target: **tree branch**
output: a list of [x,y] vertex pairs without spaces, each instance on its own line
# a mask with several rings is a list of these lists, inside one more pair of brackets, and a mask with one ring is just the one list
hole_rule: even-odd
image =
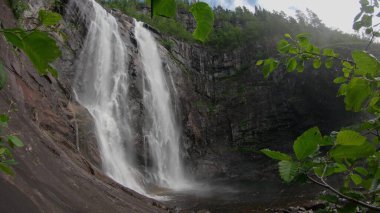
[[375,34],[372,34],[371,38],[368,44],[367,45],[365,50],[368,51],[369,49],[369,48],[373,42],[375,37]]
[[371,205],[359,200],[353,198],[343,194],[331,186],[327,183],[321,178],[320,179],[321,182],[318,181],[308,175],[307,174],[308,179],[314,183],[323,187],[330,190],[331,191],[341,197],[358,204],[365,207],[369,209],[380,211],[380,207],[374,206]]

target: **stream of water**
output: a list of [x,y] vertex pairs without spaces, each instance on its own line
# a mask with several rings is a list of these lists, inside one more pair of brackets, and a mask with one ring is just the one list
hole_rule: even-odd
[[144,71],[143,90],[143,102],[146,110],[145,123],[143,130],[144,134],[144,141],[147,145],[151,159],[152,165],[145,165],[145,168],[155,181],[161,186],[165,186],[169,188],[176,189],[187,188],[189,184],[184,175],[182,161],[180,157],[180,132],[179,125],[176,120],[170,93],[163,69],[161,60],[156,42],[151,32],[143,27],[143,22],[135,22],[135,35],[137,40]]
[[88,109],[95,122],[96,133],[101,155],[103,168],[107,175],[123,185],[147,196],[154,196],[148,192],[147,186],[153,186],[175,190],[186,188],[190,185],[184,176],[182,161],[180,155],[180,130],[173,111],[173,103],[163,70],[161,61],[156,42],[150,31],[146,30],[141,22],[135,22],[135,33],[138,44],[139,55],[143,65],[143,90],[144,122],[143,129],[145,160],[145,166],[138,165],[135,143],[132,136],[135,130],[131,126],[131,117],[128,99],[129,86],[128,65],[128,49],[122,39],[116,19],[105,10],[94,0],[77,3],[88,23],[88,32],[77,64],[76,81],[74,88],[74,92],[79,103]]

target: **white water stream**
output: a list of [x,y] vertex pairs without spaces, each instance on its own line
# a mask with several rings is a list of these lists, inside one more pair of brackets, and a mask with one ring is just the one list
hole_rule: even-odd
[[150,32],[144,28],[142,23],[136,21],[135,32],[144,72],[143,89],[143,102],[145,114],[145,122],[143,127],[145,160],[145,165],[137,165],[136,145],[132,137],[135,131],[131,126],[131,116],[128,104],[128,89],[129,85],[128,66],[128,50],[122,39],[116,19],[93,0],[76,1],[88,24],[88,31],[77,65],[76,82],[74,86],[74,92],[79,103],[88,109],[94,119],[98,143],[102,160],[102,166],[107,175],[123,185],[145,195],[152,196],[146,186],[154,186],[175,189],[180,189],[188,186],[183,170],[179,147],[180,133],[173,109],[170,91],[166,82],[156,42]]
[[153,175],[154,180],[162,186],[166,186],[173,189],[185,188],[188,184],[184,175],[182,162],[180,156],[180,130],[176,121],[169,88],[165,76],[156,42],[151,32],[143,27],[143,22],[135,22],[135,34],[138,44],[143,65],[144,73],[144,105],[146,109],[146,120],[144,128],[145,141],[148,145],[153,165],[149,173]]

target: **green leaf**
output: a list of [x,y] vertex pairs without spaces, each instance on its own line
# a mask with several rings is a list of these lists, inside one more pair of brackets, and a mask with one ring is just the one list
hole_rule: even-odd
[[279,170],[280,176],[284,181],[288,183],[292,181],[297,176],[298,170],[298,166],[295,162],[289,161],[280,161],[279,164]]
[[358,146],[363,145],[366,140],[366,138],[357,132],[350,130],[342,130],[344,131],[340,131],[337,135],[336,143],[339,145],[343,145]]
[[320,53],[320,49],[318,47],[314,46],[313,45],[313,49],[312,53],[319,55]]
[[291,39],[292,39],[291,35],[289,34],[284,34],[284,37]]
[[293,146],[293,149],[295,153],[298,160],[302,160],[311,155],[315,153],[318,149],[318,144],[323,143],[322,140],[323,140],[320,132],[318,128],[317,127],[313,127],[305,132],[300,136],[297,138]]
[[365,6],[364,8],[363,6],[363,11],[366,13],[370,14],[374,13],[374,6]]
[[2,161],[2,162],[8,165],[15,165],[18,163],[13,159],[9,160]]
[[352,180],[355,184],[356,185],[360,185],[358,184],[362,183],[362,179],[359,175],[355,174],[350,174],[351,181]]
[[352,69],[353,69],[353,67],[350,62],[344,61],[343,60],[342,64],[345,68]]
[[306,38],[306,40],[309,36],[309,34],[307,33],[299,33],[301,34],[297,34],[296,37],[299,41],[300,41]]
[[328,56],[332,57],[336,55],[335,54],[333,50],[333,49],[326,48],[328,49],[323,49],[323,54],[324,56]]
[[295,68],[297,68],[297,72],[301,73],[302,72],[304,71],[304,62],[302,59],[301,61],[297,63],[297,67]]
[[14,146],[19,147],[23,147],[24,145],[22,141],[16,136],[12,135],[8,136],[8,142]]
[[336,160],[349,159],[354,159],[365,158],[375,153],[376,150],[374,145],[371,144],[367,142],[366,141],[363,145],[359,146],[337,145],[334,149],[330,150],[330,156]]
[[319,176],[317,177],[322,177],[325,166],[326,165],[321,164],[321,165],[316,166],[313,168],[315,175]]
[[8,115],[4,114],[0,114],[0,124],[3,125],[7,125],[7,124],[9,120],[9,119]]
[[279,63],[275,59],[271,58],[264,60],[263,72],[264,76],[264,78],[266,78],[267,79],[272,72],[278,67]]
[[359,1],[362,7],[368,6],[369,5],[369,1],[367,0],[361,0]]
[[339,89],[338,92],[337,96],[341,96],[346,95],[348,86],[347,84],[342,84]]
[[197,27],[193,33],[194,38],[201,41],[204,42],[210,33],[213,27],[214,21],[214,15],[212,10],[208,4],[203,2],[197,2],[191,6],[190,11],[193,15],[197,23]]
[[357,205],[352,203],[347,203],[343,205],[344,206],[337,207],[337,212],[342,213],[357,213],[356,208],[357,210]]
[[283,39],[279,41],[277,45],[277,48],[278,52],[283,53],[288,53],[289,50],[291,46],[288,41],[287,41]]
[[380,112],[380,106],[379,102],[380,104],[379,100],[380,102],[380,97],[373,97],[370,102],[369,105],[371,107],[371,111],[372,110],[376,112]]
[[347,68],[343,68],[342,71],[344,73],[344,77],[347,78],[349,77],[352,70]]
[[299,34],[295,37],[298,39],[299,43],[302,48],[307,50],[310,45],[310,42],[308,38],[309,34],[303,33],[301,34]]
[[325,136],[324,135],[323,140],[320,141],[319,145],[322,146],[330,146],[334,145],[334,141],[332,137],[330,136]]
[[291,46],[289,50],[289,53],[292,54],[298,54],[299,52],[298,48]]
[[372,76],[378,75],[378,74],[380,70],[380,62],[372,55],[364,51],[358,51],[358,50],[352,52],[352,58],[353,58],[357,68],[355,71],[355,74],[360,75],[366,75],[368,74]]
[[256,62],[256,66],[259,66],[263,64],[264,60],[259,60]]
[[152,1],[152,5],[153,15],[166,17],[170,18],[175,16],[176,14],[176,4],[175,0],[150,0]]
[[373,31],[373,29],[372,28],[369,28],[365,29],[365,32],[367,35],[372,33]]
[[331,69],[333,66],[333,58],[327,58],[325,62],[325,66],[327,69]]
[[62,16],[59,14],[51,11],[45,10],[40,10],[39,13],[39,17],[38,17],[41,23],[46,26],[52,26],[57,24],[62,20]]
[[363,12],[361,12],[355,16],[354,21],[355,23],[358,19],[359,21],[359,19],[363,14]]
[[297,65],[297,60],[294,58],[289,58],[288,62],[287,60],[287,66],[286,64],[287,70],[288,72],[292,72],[296,69]]
[[363,25],[361,21],[356,21],[358,22],[354,22],[353,27],[353,28],[355,31],[359,31],[361,27],[362,29]]
[[264,149],[260,150],[260,151],[269,157],[276,160],[290,161],[292,160],[291,156],[288,155],[277,151],[272,151],[268,149]]
[[8,29],[4,30],[3,34],[8,42],[14,46],[18,48],[23,49],[23,43],[22,38],[26,36],[27,34],[27,32],[23,30],[18,28],[13,28],[15,29]]
[[15,174],[12,168],[7,165],[7,164],[0,162],[0,171],[4,173],[9,175],[14,176]]
[[367,176],[368,174],[368,172],[365,168],[361,167],[357,167],[353,169],[355,170],[355,171],[364,176]]
[[0,157],[7,151],[7,147],[1,147],[0,150]]
[[313,63],[313,68],[315,69],[319,69],[322,63],[320,58],[318,58],[314,60]]
[[361,19],[361,25],[365,27],[370,27],[372,24],[372,15],[363,15],[363,17]]
[[353,191],[349,189],[345,190],[341,190],[341,194],[342,192],[343,194],[351,197],[357,199],[362,200],[360,199],[365,199],[365,197],[362,193],[357,191]]
[[326,201],[330,203],[337,203],[339,201],[339,197],[335,195],[327,194],[326,195],[322,195],[318,198],[325,201]]
[[340,84],[345,82],[348,80],[344,77],[337,77],[336,80],[335,78],[333,82],[336,84]]
[[52,76],[56,78],[58,78],[58,71],[49,65],[47,69],[49,73],[51,73]]
[[348,170],[346,166],[343,164],[339,163],[335,163],[334,166],[334,173],[339,173],[344,172]]
[[371,94],[371,90],[369,82],[367,80],[360,78],[352,78],[352,79],[347,86],[346,89],[345,99],[344,100],[346,107],[347,110],[351,110],[357,112],[361,110],[363,104]]
[[23,50],[28,56],[36,68],[40,75],[48,74],[50,66],[49,63],[53,62],[56,59],[61,56],[61,52],[57,46],[56,43],[47,33],[39,31],[35,31],[26,36],[23,40]]
[[0,62],[0,90],[4,88],[6,84],[8,78],[8,74],[7,73],[4,69],[2,64]]
[[48,73],[53,71],[49,64],[59,57],[61,56],[61,52],[56,44],[55,40],[50,37],[48,33],[36,30],[29,33],[19,29],[6,29],[5,36],[7,41],[24,51],[24,52],[29,58],[40,75],[44,75]]

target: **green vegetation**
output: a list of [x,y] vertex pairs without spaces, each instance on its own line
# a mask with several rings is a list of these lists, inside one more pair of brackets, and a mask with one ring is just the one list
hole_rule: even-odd
[[[9,108],[9,109],[6,113],[0,114],[0,171],[6,174],[10,175],[14,175],[14,173],[11,167],[12,165],[16,164],[16,162],[13,157],[11,150],[16,147],[23,147],[23,143],[22,142],[15,134],[4,134],[4,133],[7,128],[10,116],[9,116],[12,111],[15,111],[11,108],[13,107],[13,103],[12,102]],[[0,66],[0,89],[3,89],[5,87],[7,80],[7,73],[4,69],[3,65],[1,63]]]
[[[52,76],[57,77],[59,73],[49,64],[61,55],[61,52],[57,46],[55,41],[49,34],[48,32],[57,31],[57,25],[62,18],[59,14],[45,10],[41,10],[37,21],[40,23],[35,29],[29,30],[25,30],[20,28],[8,29],[0,29],[0,34],[2,34],[8,43],[12,45],[16,49],[22,50],[29,58],[40,75],[52,74]],[[23,147],[23,143],[14,133],[8,134],[3,134],[7,128],[11,112],[14,112],[12,101],[9,109],[6,113],[0,114],[0,171],[10,175],[15,175],[11,167],[12,165],[17,164],[13,156],[11,150],[16,147]],[[0,63],[0,89],[3,89],[6,85],[8,77],[4,67],[9,70],[11,70]],[[19,14],[17,9],[14,14]]]
[[213,27],[214,20],[214,16],[212,11],[210,7],[206,3],[202,2],[197,2],[191,6],[190,11],[193,15],[197,23],[197,27],[193,33],[194,38],[195,38],[203,42],[207,39]]
[[[307,180],[328,189],[334,195],[328,195],[321,198],[335,205],[339,211],[350,212],[364,212],[369,209],[379,211],[380,207],[380,77],[380,61],[374,56],[365,51],[357,50],[352,51],[350,58],[342,57],[332,49],[326,48],[319,48],[310,42],[309,34],[299,34],[293,38],[290,34],[285,34],[283,39],[279,41],[277,47],[280,57],[257,61],[257,66],[261,66],[265,79],[280,66],[290,72],[296,71],[303,72],[306,63],[311,63],[316,70],[323,66],[328,69],[339,66],[340,76],[333,81],[341,86],[337,96],[344,96],[344,102],[347,110],[357,112],[364,112],[371,115],[372,119],[343,128],[339,131],[323,136],[317,127],[313,127],[305,132],[295,140],[293,147],[295,158],[287,154],[267,149],[260,150],[267,156],[279,161],[279,172],[282,179],[286,182],[290,182],[298,180]],[[372,43],[373,39],[380,36],[379,32],[375,30],[376,24],[372,22],[375,12],[379,7],[378,0],[371,1],[361,0],[361,11],[355,19],[353,29],[358,30],[363,29],[371,38],[368,45]],[[341,179],[339,188],[330,185],[329,181],[334,175]],[[334,210],[327,206],[326,213]],[[342,202],[339,198],[342,198],[350,202]],[[378,12],[376,16],[380,16]]]
[[29,6],[26,0],[8,0],[10,6],[14,14],[17,19],[20,19],[25,11],[29,9]]
[[292,17],[288,17],[284,12],[270,12],[264,9],[256,7],[255,14],[245,8],[238,7],[234,12],[220,7],[214,8],[215,20],[214,29],[206,43],[219,51],[227,52],[237,48],[252,49],[261,49],[264,55],[271,55],[275,53],[272,50],[276,41],[282,37],[285,33],[290,32],[297,34],[304,32],[309,33],[316,44],[325,46],[336,45],[339,47],[349,48],[364,44],[365,42],[357,36],[353,35],[345,34],[337,30],[333,30],[325,26],[314,12],[308,10],[306,14],[298,10],[296,19]]
[[[206,3],[200,2],[190,5],[183,2],[177,2],[174,0],[159,0],[144,2],[136,0],[102,0],[101,3],[107,7],[117,9],[130,16],[151,25],[167,35],[172,35],[182,40],[191,41],[194,39],[204,42],[206,40],[212,29],[214,18],[212,10]],[[184,25],[174,19],[177,13],[177,9],[183,9],[192,13],[198,25],[192,35]],[[151,5],[152,11],[149,15],[149,9],[146,5]]]
[[[165,35],[174,36],[181,40],[193,42],[193,38],[191,34],[184,25],[171,18],[167,18],[160,16],[155,16],[151,17],[148,11],[147,6],[148,3],[144,3],[137,0],[112,0],[108,1],[99,1],[104,5],[109,8],[117,9],[129,16],[133,17],[140,21],[142,21],[156,28]],[[184,8],[180,5],[178,5],[178,8]]]

